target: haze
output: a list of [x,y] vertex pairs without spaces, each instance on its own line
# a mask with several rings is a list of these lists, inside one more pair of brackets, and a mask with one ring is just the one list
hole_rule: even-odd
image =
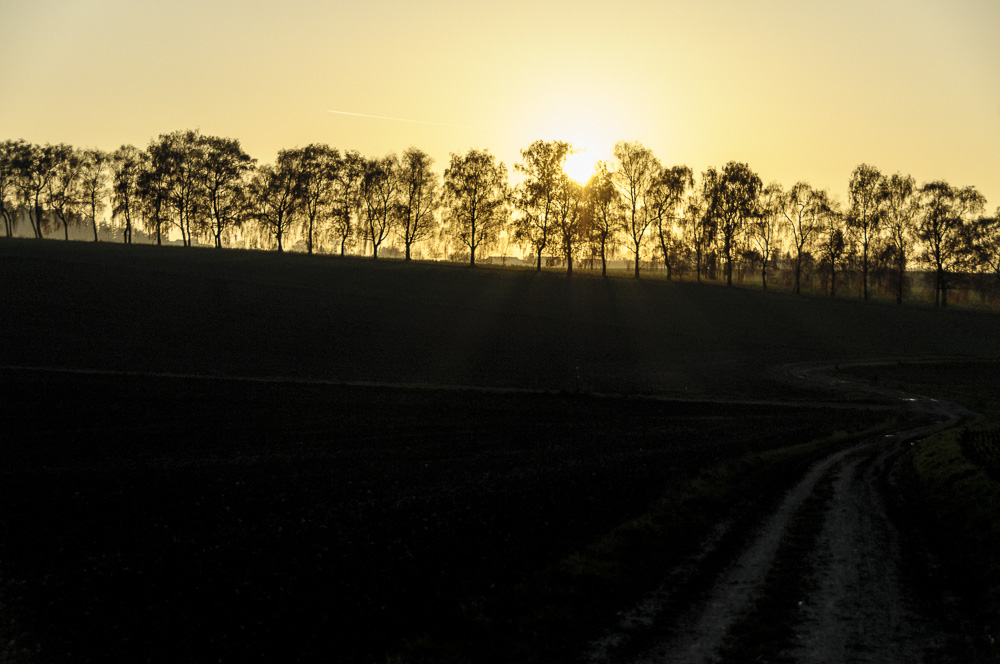
[[[129,0],[5,0],[0,7],[5,36],[0,48],[0,133],[4,137],[112,150],[124,142],[142,147],[159,134],[187,127],[239,139],[251,156],[268,163],[279,149],[319,142],[376,156],[415,145],[429,152],[442,170],[450,153],[485,146],[510,166],[520,158],[519,151],[535,139],[566,139],[602,159],[616,140],[639,140],[667,164],[687,163],[696,173],[733,159],[749,163],[764,179],[790,185],[799,179],[843,197],[852,168],[865,161],[887,173],[908,172],[919,182],[943,178],[955,186],[974,185],[987,197],[989,213],[1000,201],[1000,4],[987,0],[941,2],[888,0],[808,3],[790,1],[670,3],[514,2],[495,4],[456,2],[191,1],[165,3]],[[328,113],[332,110],[423,121],[419,123]]]

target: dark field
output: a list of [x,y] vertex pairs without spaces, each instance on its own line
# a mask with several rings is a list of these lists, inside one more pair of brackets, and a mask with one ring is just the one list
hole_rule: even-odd
[[[7,656],[16,661],[382,661],[393,652],[478,629],[484,642],[520,639],[506,612],[512,593],[545,577],[548,568],[600,537],[700,471],[743,455],[801,443],[835,431],[870,425],[884,414],[811,407],[807,402],[832,398],[773,380],[768,368],[782,363],[886,356],[1000,355],[1000,317],[973,313],[876,306],[656,281],[606,280],[524,272],[244,253],[36,242],[0,242],[0,366],[3,435],[0,457],[0,637],[17,637]],[[610,396],[637,394],[685,397],[680,402]],[[804,402],[796,407],[747,403],[766,399]],[[292,377],[299,381],[253,381],[239,377]],[[763,482],[756,500],[781,489]]]

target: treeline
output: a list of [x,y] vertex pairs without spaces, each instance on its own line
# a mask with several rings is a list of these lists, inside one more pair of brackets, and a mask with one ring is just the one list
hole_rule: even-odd
[[777,183],[765,184],[747,164],[734,162],[696,174],[686,165],[664,166],[649,149],[637,142],[618,142],[610,160],[598,163],[585,186],[571,179],[563,169],[574,147],[563,141],[537,141],[521,151],[521,161],[513,166],[519,182],[511,187],[508,168],[485,149],[454,155],[440,176],[433,169],[433,160],[419,148],[374,159],[321,144],[279,151],[273,164],[259,164],[234,140],[189,130],[160,135],[143,150],[127,144],[113,152],[10,140],[0,142],[0,209],[8,237],[26,220],[37,239],[57,231],[68,240],[70,227],[86,227],[97,242],[102,224],[128,244],[139,230],[157,245],[178,234],[185,247],[197,242],[282,250],[294,244],[306,251],[377,256],[389,246],[409,260],[420,245],[430,257],[475,262],[486,249],[525,256],[536,268],[557,263],[569,273],[582,261],[606,275],[609,262],[627,258],[637,279],[643,266],[661,266],[670,277],[721,278],[731,285],[735,274],[757,273],[764,289],[777,269],[791,273],[790,288],[799,294],[807,276],[833,296],[848,274],[866,300],[876,282],[902,303],[912,269],[932,272],[935,304],[946,306],[949,292],[974,276],[1000,282],[1000,213],[985,217],[986,200],[973,186],[955,187],[941,180],[918,185],[910,175],[884,173],[864,163],[851,172],[846,204],[802,181],[787,189]]

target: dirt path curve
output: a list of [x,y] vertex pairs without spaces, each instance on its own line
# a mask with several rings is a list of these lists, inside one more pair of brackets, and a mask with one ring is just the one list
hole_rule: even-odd
[[[933,422],[864,441],[823,458],[809,469],[724,568],[702,586],[708,589],[666,621],[656,611],[670,605],[670,574],[664,586],[622,617],[621,626],[593,644],[585,662],[694,663],[736,660],[813,662],[973,662],[968,640],[958,626],[960,622],[944,605],[930,606],[914,572],[929,554],[893,519],[898,510],[898,461],[914,441],[972,418],[974,414],[955,404],[830,376],[831,365],[796,365],[781,368],[789,379],[852,394],[864,393],[899,401],[900,406],[933,416]],[[762,599],[775,574],[800,574],[790,585],[803,590],[778,611]],[[755,644],[752,658],[747,650],[746,626],[772,621],[784,615],[787,636],[764,644]],[[796,557],[798,564],[774,573],[775,561]],[[627,640],[638,641],[621,648]]]

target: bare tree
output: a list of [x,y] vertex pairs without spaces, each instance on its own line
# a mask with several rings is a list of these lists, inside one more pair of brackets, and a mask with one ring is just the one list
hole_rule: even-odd
[[83,206],[89,214],[95,242],[99,241],[97,217],[105,208],[108,191],[108,185],[110,166],[110,154],[98,149],[88,149],[83,151],[82,159],[81,191],[83,198]]
[[825,263],[830,272],[830,286],[829,293],[831,297],[836,297],[836,282],[838,270],[842,269],[843,265],[850,253],[850,246],[847,236],[847,229],[845,216],[840,209],[839,205],[829,202],[818,210],[818,238],[821,261]]
[[55,174],[60,152],[68,146],[53,146],[49,144],[42,146],[23,143],[13,158],[13,168],[16,175],[15,180],[19,189],[21,204],[27,211],[34,236],[39,239],[43,237],[44,211],[43,204],[45,195],[49,188],[49,182]]
[[764,188],[759,199],[756,213],[749,218],[747,228],[749,238],[760,258],[761,268],[762,289],[767,291],[767,271],[778,242],[779,219],[783,213],[784,192],[780,184],[776,182],[772,182]]
[[321,212],[332,207],[333,186],[337,168],[340,162],[340,154],[338,150],[325,144],[311,144],[303,148],[297,148],[286,151],[294,163],[298,179],[297,197],[303,223],[307,253],[313,254],[315,246],[315,239]]
[[782,200],[782,213],[790,231],[795,252],[794,275],[794,294],[800,294],[804,258],[812,247],[822,230],[822,226],[820,222],[823,206],[827,204],[827,197],[825,192],[814,190],[808,183],[800,181],[787,191]]
[[18,207],[18,179],[17,160],[26,152],[30,151],[30,146],[24,141],[19,139],[0,142],[0,215],[3,219],[6,237],[12,237],[15,229]]
[[253,215],[260,225],[275,241],[278,252],[282,252],[285,237],[293,227],[297,206],[298,180],[294,155],[282,149],[278,154],[274,165],[266,165],[257,169],[250,185],[250,202]]
[[915,222],[919,208],[918,194],[914,178],[908,175],[904,176],[898,173],[883,178],[881,195],[884,214],[884,226],[887,237],[889,251],[895,267],[896,304],[902,304],[904,292],[906,270],[914,237]]
[[83,158],[82,152],[63,143],[55,147],[54,156],[55,160],[53,172],[48,181],[46,190],[48,206],[63,227],[65,240],[68,240],[68,227],[74,216],[80,208],[83,200],[82,184]]
[[637,142],[619,141],[613,148],[614,166],[612,172],[612,180],[622,199],[625,214],[621,218],[622,230],[630,243],[630,249],[634,255],[634,275],[637,280],[640,276],[640,264],[642,248],[646,240],[648,230],[653,218],[647,205],[647,197],[654,179],[662,168],[650,149]]
[[536,255],[536,270],[541,270],[543,252],[548,244],[553,228],[553,206],[563,187],[565,161],[572,148],[570,143],[562,141],[547,141],[537,140],[521,152],[523,162],[514,165],[515,170],[525,176],[524,181],[516,187],[514,194],[515,204],[520,213],[515,220],[515,239],[530,246]]
[[1000,207],[992,218],[981,218],[977,225],[976,241],[979,261],[981,266],[994,273],[1000,284]]
[[762,189],[762,180],[745,163],[729,162],[723,168],[721,173],[711,168],[703,174],[703,178],[709,212],[716,221],[726,264],[726,274],[727,286],[732,286],[732,260],[736,247],[736,243],[743,231],[748,219],[754,215],[758,205],[758,198]]
[[204,168],[205,148],[202,138],[197,130],[187,130],[161,135],[159,141],[167,167],[168,203],[174,214],[172,221],[181,232],[183,246],[191,246],[195,232],[199,233],[207,227],[206,220],[208,209],[203,172]]
[[436,226],[435,214],[440,204],[440,190],[438,176],[430,169],[434,161],[423,151],[415,147],[411,147],[403,153],[399,163],[398,181],[399,185],[399,199],[397,215],[398,231],[404,244],[405,260],[411,260],[411,246],[432,236]]
[[248,204],[247,195],[248,178],[256,161],[244,152],[238,140],[213,136],[203,136],[199,138],[201,145],[199,167],[196,174],[201,181],[200,188],[204,194],[208,220],[208,226],[216,248],[221,248],[224,237],[230,229],[239,227],[247,213]]
[[145,168],[145,154],[131,145],[123,145],[111,156],[111,186],[112,218],[119,217],[123,223],[123,242],[129,245],[132,241],[132,233],[135,218],[139,213],[141,203],[139,187],[140,178]]
[[395,155],[388,155],[380,159],[367,160],[361,186],[361,197],[364,203],[365,217],[364,240],[372,245],[372,258],[377,260],[379,247],[394,229],[397,209],[398,179],[398,160]]
[[883,177],[876,167],[861,163],[853,172],[849,184],[849,197],[848,226],[860,251],[862,270],[862,293],[865,301],[869,300],[869,275],[872,252],[879,239],[883,218],[882,198]]
[[558,238],[560,251],[566,263],[568,277],[572,275],[574,256],[586,239],[586,230],[585,226],[586,218],[583,212],[585,205],[583,187],[564,173],[560,181],[553,204],[554,228]]
[[340,255],[344,256],[346,252],[346,246],[354,231],[352,220],[361,207],[361,189],[364,178],[366,160],[356,151],[346,151],[335,166],[333,188],[331,201],[333,220],[333,230],[336,236],[340,241]]
[[141,206],[144,229],[148,235],[155,237],[157,245],[161,245],[164,234],[164,227],[168,219],[168,204],[170,193],[170,154],[162,142],[151,141],[147,150],[143,153],[142,168],[138,175],[136,192]]
[[481,245],[489,245],[499,236],[507,221],[510,194],[506,166],[486,150],[471,149],[465,155],[451,154],[450,166],[444,172],[445,204],[450,235],[470,251],[470,266],[474,267],[476,251]]
[[701,191],[695,191],[689,196],[684,204],[684,215],[682,220],[688,243],[694,253],[695,261],[696,280],[700,282],[705,265],[707,253],[714,243],[717,231],[717,225],[708,205],[705,194],[706,184],[703,180]]
[[613,251],[617,243],[617,232],[621,225],[620,215],[621,211],[621,198],[605,162],[599,162],[585,189],[586,206],[584,211],[586,219],[585,226],[589,231],[590,244],[596,249],[601,260],[601,275],[607,277],[607,260],[609,252]]
[[917,225],[917,235],[924,245],[923,257],[935,269],[935,305],[942,307],[947,307],[947,291],[952,287],[957,274],[973,267],[975,256],[973,231],[968,216],[981,212],[985,206],[985,198],[973,187],[955,188],[943,181],[933,181],[922,186],[919,191],[921,213]]
[[672,278],[673,261],[672,256],[677,243],[675,227],[679,218],[678,210],[688,189],[694,186],[693,173],[689,167],[681,165],[665,169],[661,169],[653,179],[647,194],[647,205],[654,223],[667,274],[668,280]]

